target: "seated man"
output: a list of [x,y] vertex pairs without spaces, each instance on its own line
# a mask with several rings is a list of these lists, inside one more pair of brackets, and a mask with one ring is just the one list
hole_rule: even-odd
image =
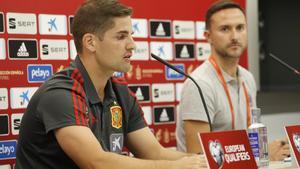
[[[22,120],[17,150],[15,169],[122,169],[184,169],[193,168],[198,169],[206,167],[205,160],[196,155],[190,155],[163,148],[155,138],[143,120],[143,113],[135,97],[131,95],[125,82],[121,82],[111,78],[114,72],[127,72],[130,68],[130,58],[136,46],[132,37],[131,8],[123,5],[114,0],[87,0],[79,9],[74,18],[72,27],[74,39],[78,55],[69,67],[56,74],[42,85],[32,97]],[[136,158],[120,155],[124,145],[132,152]]]
[[[251,107],[256,107],[256,85],[252,74],[248,71],[239,65],[239,60],[247,45],[247,24],[244,10],[237,4],[231,1],[225,0],[215,2],[209,9],[206,14],[206,30],[204,34],[211,47],[211,57],[193,71],[191,75],[201,87],[207,106],[209,115],[212,122],[212,131],[221,131],[241,129],[247,129],[251,122]],[[200,132],[209,132],[210,130],[207,117],[203,105],[201,101],[195,85],[191,80],[187,79],[184,84],[181,97],[179,113],[178,112],[176,133],[177,139],[177,146],[180,151],[192,153],[198,153],[202,152],[197,133]],[[289,155],[289,151],[288,146],[275,142],[269,147],[271,160],[280,160]]]

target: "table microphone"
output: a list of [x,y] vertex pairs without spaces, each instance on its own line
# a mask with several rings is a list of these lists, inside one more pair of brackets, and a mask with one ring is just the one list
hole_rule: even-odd
[[200,87],[192,77],[187,74],[183,71],[177,68],[169,63],[165,61],[159,57],[152,53],[151,52],[151,56],[158,61],[163,64],[177,72],[182,75],[183,75],[188,78],[195,84],[198,89],[198,91],[200,95],[201,100],[204,107],[205,111],[208,121],[210,129],[211,132],[212,130],[211,122],[207,107],[202,91]]
[[271,53],[268,54],[275,60],[285,67],[292,71],[297,75],[300,75],[300,72],[296,69],[291,66],[280,59],[273,54]]

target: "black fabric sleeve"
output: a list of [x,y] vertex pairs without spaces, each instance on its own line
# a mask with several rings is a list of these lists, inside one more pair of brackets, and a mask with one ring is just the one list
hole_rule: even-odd
[[55,89],[47,90],[42,96],[38,105],[38,111],[45,126],[47,134],[49,131],[68,126],[76,125],[83,126],[88,126],[87,119],[88,117],[86,113],[86,104],[85,99],[80,92],[76,92],[75,90],[61,89]]
[[145,127],[147,126],[143,115],[145,115],[144,114],[140,105],[137,100],[135,96],[132,96],[132,94],[129,94],[129,105],[133,105],[132,106],[130,109],[129,116],[128,129],[128,133],[132,132]]

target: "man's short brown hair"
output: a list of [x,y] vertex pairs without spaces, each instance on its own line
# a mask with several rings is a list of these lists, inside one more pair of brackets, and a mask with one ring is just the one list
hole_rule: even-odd
[[211,5],[209,9],[207,10],[206,15],[206,22],[205,20],[206,29],[207,31],[210,27],[211,21],[211,17],[216,13],[219,11],[226,9],[235,8],[241,10],[245,16],[245,12],[243,8],[238,4],[230,0],[220,0],[218,1],[217,1]]
[[109,29],[113,27],[114,25],[113,19],[116,17],[131,16],[132,12],[132,8],[126,6],[118,2],[118,0],[87,0],[77,11],[75,15],[71,26],[72,28],[72,32],[74,39],[75,45],[78,53],[82,53],[82,37],[87,33],[92,33],[98,35],[101,39],[105,32]]

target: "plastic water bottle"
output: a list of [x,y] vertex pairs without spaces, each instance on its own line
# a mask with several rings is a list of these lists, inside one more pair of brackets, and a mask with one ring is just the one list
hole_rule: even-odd
[[260,108],[253,108],[251,109],[252,117],[252,124],[249,126],[248,131],[248,135],[250,143],[256,162],[258,167],[261,168],[268,167],[269,165],[268,146],[267,133],[267,129],[265,125],[261,123],[260,118],[261,112]]

